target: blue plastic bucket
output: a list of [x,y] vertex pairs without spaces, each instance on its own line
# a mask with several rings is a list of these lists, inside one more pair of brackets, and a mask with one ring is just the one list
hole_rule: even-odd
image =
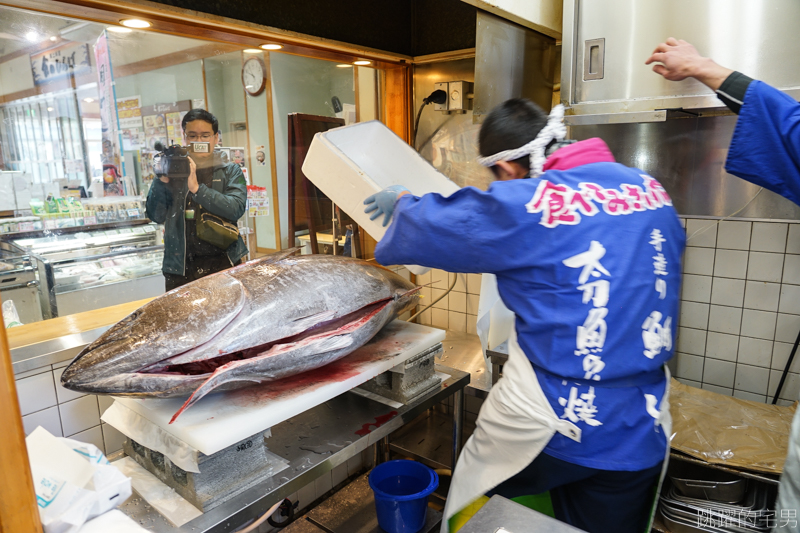
[[369,484],[374,493],[378,523],[386,533],[418,533],[426,523],[428,496],[438,487],[439,482],[437,473],[421,463],[409,460],[394,460],[377,465],[369,474]]

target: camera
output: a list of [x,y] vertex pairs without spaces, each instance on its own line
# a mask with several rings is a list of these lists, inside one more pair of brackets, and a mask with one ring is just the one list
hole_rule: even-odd
[[210,149],[210,143],[196,142],[187,147],[176,145],[165,147],[160,143],[156,142],[155,149],[160,153],[156,156],[157,160],[157,164],[155,165],[156,175],[160,177],[165,176],[171,179],[187,179],[191,173],[191,169],[189,158],[189,153],[209,153]]

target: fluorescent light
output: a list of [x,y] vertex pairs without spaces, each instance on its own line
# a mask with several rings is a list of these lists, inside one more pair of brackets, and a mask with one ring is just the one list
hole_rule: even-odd
[[82,100],[87,103],[93,103],[95,100],[93,98],[89,97],[85,98]]
[[31,42],[35,42],[40,39],[39,38],[39,34],[35,31],[31,30],[25,34],[25,38],[29,41]]
[[352,68],[353,65],[347,64],[337,64],[336,66],[339,68]]
[[124,26],[130,28],[142,29],[151,27],[151,23],[143,20],[133,18],[135,19],[129,19],[121,20],[120,23]]
[[362,66],[371,64],[371,61],[365,60],[360,60],[352,62],[355,65]]
[[131,33],[133,30],[129,28],[120,26],[110,26],[105,29],[114,33],[118,33],[122,34],[127,33]]
[[265,44],[260,46],[262,47],[260,48],[267,50],[278,50],[282,49],[282,45],[278,44]]
[[262,53],[263,52],[259,49],[246,49],[242,51],[245,53],[252,54]]

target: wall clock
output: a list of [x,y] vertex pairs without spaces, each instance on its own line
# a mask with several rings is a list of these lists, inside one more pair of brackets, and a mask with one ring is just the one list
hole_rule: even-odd
[[259,57],[251,57],[244,62],[242,69],[242,81],[245,91],[252,96],[257,96],[265,89],[267,76],[265,62]]

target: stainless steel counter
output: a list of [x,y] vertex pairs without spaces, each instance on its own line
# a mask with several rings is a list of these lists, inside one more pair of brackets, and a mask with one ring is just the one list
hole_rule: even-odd
[[538,531],[545,531],[549,533],[579,533],[583,531],[500,496],[494,495],[462,528],[460,533],[486,533],[490,532],[503,533],[520,533]]
[[480,341],[477,335],[447,330],[445,339],[443,343],[443,352],[438,362],[447,366],[469,373],[471,377],[470,383],[465,392],[469,395],[485,398],[492,385],[492,377],[485,364]]
[[[288,420],[272,428],[272,435],[266,442],[267,448],[289,462],[289,468],[262,482],[179,528],[173,527],[153,508],[136,495],[130,499],[121,507],[122,511],[154,533],[173,533],[178,531],[196,533],[219,533],[232,531],[260,516],[277,502],[287,497],[367,448],[380,442],[391,433],[416,418],[419,414],[450,396],[455,396],[455,403],[460,405],[463,392],[470,379],[469,373],[437,364],[435,370],[451,376],[436,389],[410,404],[396,409],[374,400],[348,392]],[[462,410],[456,408],[454,425],[460,435]],[[460,449],[460,438],[453,441],[457,458]]]

